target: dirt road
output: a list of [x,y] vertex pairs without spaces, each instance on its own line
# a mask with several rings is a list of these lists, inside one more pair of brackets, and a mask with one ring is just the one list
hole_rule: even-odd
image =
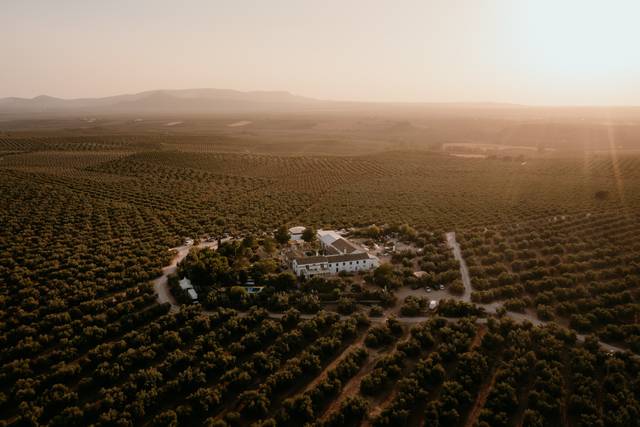
[[[188,254],[193,245],[184,245],[182,246],[173,248],[169,250],[177,252],[170,264],[162,269],[162,275],[152,281],[155,291],[158,296],[158,302],[161,304],[168,302],[172,305],[171,310],[178,310],[178,305],[175,299],[171,294],[168,284],[168,276],[176,272],[177,270],[177,264],[185,258]],[[212,242],[203,242],[195,247],[201,248],[208,247],[213,248],[217,248],[217,241]]]
[[448,246],[452,249],[454,257],[459,263],[462,282],[465,288],[464,292],[459,298],[466,302],[471,302],[470,294],[471,296],[471,283],[468,268],[466,263],[462,255],[460,246],[457,242],[455,233],[454,231],[446,233],[446,238]]
[[[168,276],[176,272],[178,263],[187,256],[192,245],[185,245],[170,249],[176,253],[169,266],[162,268],[162,275],[152,281],[159,303],[170,302],[172,310],[178,310],[179,306],[169,291],[168,282]],[[446,295],[450,298],[456,298],[470,303],[471,287],[468,269],[461,252],[460,247],[456,240],[455,232],[448,232],[446,235],[447,243],[452,250],[455,258],[459,261],[462,280],[465,287],[465,292],[462,296]],[[524,313],[506,312],[507,316],[518,322],[528,321],[537,326],[541,326],[547,323],[538,319],[534,314]],[[432,316],[420,316],[418,317],[395,317],[399,322],[411,324],[427,321]],[[488,304],[476,304],[485,308],[487,314],[495,314],[500,302]],[[601,348],[606,351],[623,352],[627,350],[600,341]],[[207,247],[217,248],[217,242],[202,242],[196,247],[201,248]],[[388,316],[370,318],[371,322],[376,323],[386,322]],[[310,319],[316,316],[311,314],[301,314],[300,319]],[[270,312],[269,316],[273,318],[281,318],[283,314]],[[577,339],[583,342],[586,336],[577,333]],[[424,291],[418,290],[412,290],[408,293],[415,294],[422,293],[424,296]],[[341,319],[345,319],[349,316],[340,315]]]
[[[455,259],[459,261],[461,276],[465,288],[465,292],[461,297],[451,296],[470,303],[471,285],[469,273],[467,265],[462,255],[460,247],[456,240],[455,232],[448,232],[446,235],[447,244],[452,249]],[[548,323],[539,319],[532,313],[520,313],[507,311],[506,316],[520,323],[527,321],[531,322],[534,326],[543,326]],[[497,310],[502,304],[498,302],[494,302],[489,304],[476,303],[476,305],[485,308],[486,312],[490,314],[495,314]],[[618,347],[599,341],[600,346],[604,351],[621,352],[625,352],[625,349]],[[576,334],[577,339],[582,342],[586,339],[586,335]],[[565,327],[555,322],[551,322],[557,324],[561,327]]]

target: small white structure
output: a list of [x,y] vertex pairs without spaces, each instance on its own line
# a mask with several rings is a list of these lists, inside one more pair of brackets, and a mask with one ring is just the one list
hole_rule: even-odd
[[198,297],[197,293],[192,285],[190,280],[189,279],[185,277],[179,281],[179,285],[182,290],[187,292],[188,295],[192,301],[192,302],[196,302],[198,301]]
[[190,280],[189,279],[185,277],[179,281],[179,285],[182,290],[185,291],[189,289],[193,289],[193,287]]
[[436,309],[438,305],[438,301],[434,300],[431,300],[429,304],[429,310],[434,310]]
[[288,230],[290,235],[290,240],[295,241],[301,241],[303,232],[307,229],[303,226],[294,226],[296,227],[292,227]]
[[198,300],[198,296],[196,292],[193,288],[191,288],[187,290],[187,292],[192,301],[192,302],[196,302]]

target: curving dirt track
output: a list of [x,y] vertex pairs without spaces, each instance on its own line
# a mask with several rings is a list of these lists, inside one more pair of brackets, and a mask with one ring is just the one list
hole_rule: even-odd
[[[158,296],[158,302],[162,304],[167,302],[171,304],[171,309],[176,310],[179,306],[169,290],[168,281],[168,276],[176,272],[177,270],[177,264],[185,258],[188,254],[193,245],[184,245],[182,246],[173,248],[169,251],[175,251],[176,253],[170,264],[162,269],[162,275],[152,281],[155,291]],[[212,242],[204,242],[194,247],[201,248],[208,247],[216,249],[217,247],[217,241]]]

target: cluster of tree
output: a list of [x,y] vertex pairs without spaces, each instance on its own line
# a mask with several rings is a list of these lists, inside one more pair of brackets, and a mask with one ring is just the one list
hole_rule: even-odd
[[459,424],[463,415],[473,403],[475,394],[487,376],[490,364],[490,359],[480,351],[472,351],[461,354],[458,359],[455,373],[446,381],[442,385],[442,390],[438,399],[429,403],[425,411],[425,422],[431,425],[454,426]]
[[[328,331],[333,334],[351,330],[351,326],[337,321],[337,315],[323,312],[312,319],[298,322],[296,312],[290,312],[278,322],[285,328],[296,327],[278,335],[269,334],[269,339],[260,339],[264,332],[257,331],[258,339],[251,336],[252,330],[245,333],[240,343],[229,346],[233,354],[246,359],[243,363],[232,366],[210,378],[215,381],[213,388],[208,384],[203,384],[191,390],[184,405],[179,405],[177,413],[180,421],[184,423],[199,423],[207,417],[217,412],[225,402],[250,402],[242,412],[242,416],[253,416],[259,412],[261,407],[268,407],[271,401],[260,393],[260,389],[250,389],[258,379],[263,384],[269,381],[271,385],[288,379],[284,366],[288,366],[292,369],[291,376],[301,371],[301,365],[310,370],[315,362],[312,352],[329,351],[336,344],[332,336],[323,337],[323,332]],[[306,351],[311,348],[312,354]],[[255,396],[253,400],[248,397]],[[299,352],[300,356],[295,357]]]
[[439,301],[438,308],[438,312],[441,316],[448,317],[460,317],[479,316],[481,317],[485,315],[485,311],[483,307],[478,307],[477,305],[454,299],[443,299]]
[[563,381],[563,377],[560,370],[561,365],[555,361],[539,360],[534,368],[535,378],[533,381],[532,388],[528,396],[528,409],[524,412],[523,423],[528,426],[543,426],[556,423],[560,419],[561,413],[561,408]]
[[389,318],[384,325],[376,325],[369,329],[365,338],[365,344],[369,347],[376,348],[392,344],[398,337],[402,335],[403,330],[401,324],[394,318]]
[[404,352],[396,351],[389,355],[384,356],[376,362],[372,371],[363,377],[360,386],[361,393],[365,395],[374,395],[380,393],[384,387],[392,380],[398,378],[402,371],[402,370],[406,356]]
[[[456,352],[450,355],[447,348],[464,348],[468,347],[476,331],[470,322],[461,321],[457,323],[438,329],[438,346],[424,358],[420,359],[411,373],[399,382],[399,390],[390,404],[374,420],[374,425],[381,426],[405,425],[411,412],[420,402],[425,400],[431,391],[442,385],[446,375],[444,363],[452,363],[462,352]],[[475,375],[484,374],[481,361],[473,360],[469,356],[463,363],[463,368],[468,367],[467,375]],[[460,384],[451,388],[452,393],[459,399],[465,392]],[[431,322],[432,327],[438,324],[442,325],[442,319],[436,319]],[[445,397],[447,389],[454,383],[445,383]],[[442,401],[438,402],[445,408],[449,401]],[[473,381],[469,377],[464,377],[467,382]],[[441,350],[447,351],[446,356],[442,355]],[[443,420],[443,425],[447,425]]]
[[353,298],[343,297],[338,300],[337,307],[337,311],[342,314],[347,315],[351,314],[356,311],[357,307],[356,302]]
[[400,312],[402,316],[414,317],[424,313],[428,308],[429,302],[429,298],[425,297],[419,297],[412,295],[410,295],[405,298],[403,305],[401,307]]
[[434,318],[413,327],[409,339],[398,344],[396,350],[392,353],[383,357],[376,362],[372,371],[363,377],[360,386],[361,393],[368,395],[375,395],[381,393],[392,380],[399,377],[404,367],[408,357],[416,357],[423,351],[431,348],[434,343],[434,339],[432,335],[432,331],[437,330],[446,323],[443,318]]
[[524,291],[524,287],[519,284],[514,285],[510,285],[502,287],[494,288],[490,290],[484,291],[473,291],[471,294],[471,300],[474,302],[484,303],[488,303],[500,299],[505,299],[517,297],[523,295]]
[[[357,323],[356,319],[351,319],[332,324],[328,336],[320,337],[306,346],[299,356],[290,358],[276,370],[267,375],[256,389],[243,391],[238,396],[238,400],[242,407],[241,413],[249,417],[262,417],[268,414],[271,404],[271,397],[283,392],[296,383],[315,376],[321,371],[321,367],[331,358],[335,356],[337,352],[347,340],[353,338],[356,333]],[[295,398],[289,401],[280,415],[282,420],[287,420],[292,416],[301,415],[298,411],[302,412],[307,403],[313,404],[310,395],[302,395],[300,399]],[[318,388],[318,400],[325,391],[327,397],[336,392],[335,388],[337,384],[333,379],[337,379],[339,374],[349,371],[349,367],[354,360],[359,360],[363,355],[354,355],[345,365],[334,373],[324,385],[327,389],[322,392]],[[221,394],[228,393],[229,387],[223,389],[219,389]],[[231,391],[239,392],[240,388],[236,387]],[[304,410],[312,410],[312,406]],[[249,364],[246,369],[252,369]]]
[[321,380],[312,388],[306,392],[284,400],[282,404],[283,408],[279,412],[276,417],[277,425],[288,426],[297,426],[303,423],[308,423],[314,420],[317,415],[322,412],[327,403],[338,395],[345,383],[359,371],[368,356],[367,352],[363,348],[358,348],[347,354],[335,367],[327,372],[326,377]]
[[[186,277],[190,279],[193,285],[204,290],[214,287],[230,286],[245,283],[250,277],[258,284],[272,285],[278,288],[288,286],[288,283],[279,283],[277,273],[281,273],[282,269],[276,259],[260,257],[259,253],[268,254],[269,239],[262,240],[263,247],[260,247],[259,242],[250,235],[243,239],[224,242],[220,244],[217,250],[209,248],[192,248],[187,256],[178,265],[177,274],[181,277]],[[263,248],[266,242],[267,249]]]
[[364,278],[367,283],[389,290],[399,289],[403,284],[403,277],[401,273],[395,270],[391,264],[383,263],[371,273],[364,276]]
[[368,411],[369,406],[366,400],[358,396],[350,396],[342,402],[338,410],[329,415],[327,419],[318,423],[319,427],[339,427],[353,425],[359,425],[360,423],[365,417]]
[[[542,320],[550,320],[560,317],[569,320],[570,326],[581,333],[596,332],[612,342],[625,345],[635,351],[638,347],[637,339],[631,334],[629,326],[637,324],[640,303],[633,284],[640,278],[640,260],[637,255],[638,245],[633,236],[639,228],[629,218],[609,213],[600,213],[591,215],[556,216],[519,225],[500,225],[499,232],[487,230],[464,233],[462,243],[475,291],[472,295],[474,301],[485,302],[506,299],[506,309],[523,312],[526,307],[534,308]],[[611,327],[616,333],[604,332]]]
[[[234,285],[251,276],[268,285],[263,296],[253,297],[237,289],[211,299],[208,315],[190,307],[168,314],[169,307],[154,304],[153,289],[145,283],[158,276],[173,256],[167,249],[182,244],[185,236],[262,233],[296,217],[308,223],[347,226],[369,224],[374,220],[392,224],[410,220],[417,228],[390,225],[384,232],[424,249],[424,267],[453,268],[441,249],[443,229],[493,222],[506,224],[500,232],[472,230],[480,245],[467,245],[466,233],[459,234],[466,258],[470,247],[487,246],[502,257],[503,268],[476,261],[490,283],[509,268],[531,295],[533,306],[545,305],[576,317],[573,323],[589,327],[606,338],[636,345],[638,260],[637,217],[620,214],[614,199],[599,202],[592,216],[576,214],[566,221],[558,212],[587,207],[577,192],[555,191],[563,200],[533,197],[517,204],[499,184],[492,188],[480,179],[471,180],[468,191],[486,195],[486,203],[462,210],[451,197],[438,198],[437,210],[424,203],[424,191],[440,187],[445,195],[461,183],[448,175],[433,186],[439,172],[449,171],[459,160],[422,155],[332,159],[183,152],[185,146],[207,142],[199,137],[76,136],[4,138],[2,142],[21,154],[4,157],[0,171],[0,350],[0,419],[16,425],[68,425],[197,424],[273,373],[325,334],[336,319],[297,323],[295,312],[276,322],[257,311],[242,316],[220,307],[271,303],[285,310],[292,305],[311,312],[319,308],[319,298],[292,290],[289,279],[269,283],[278,272],[270,262],[260,262],[276,245],[269,239],[250,238],[222,247],[219,256],[227,259],[229,274],[222,259],[205,256],[193,265],[197,277],[225,282],[231,273]],[[608,357],[592,351],[577,354],[563,366],[575,368],[562,390],[576,400],[570,415],[585,425],[632,425],[637,418],[637,363],[623,355]],[[327,187],[317,183],[317,176],[343,183],[355,168],[380,179],[354,182],[356,191],[335,195],[318,209],[307,209]],[[337,424],[363,418],[367,406],[353,398],[328,419]],[[509,348],[522,339],[524,348],[548,348],[545,342],[523,339],[521,329],[508,325],[511,332],[487,332],[494,341],[509,338]],[[390,289],[409,283],[406,269],[369,275],[371,282]],[[564,169],[551,166],[541,185],[558,185],[557,175],[577,168],[571,162]],[[459,346],[445,345],[437,351],[445,362]],[[498,172],[512,178],[519,165],[505,165]],[[238,423],[242,415],[230,410],[225,418],[229,424]],[[398,345],[402,352],[415,354],[416,342]],[[593,160],[596,174],[608,173],[609,167]],[[632,174],[636,164],[625,158],[620,165]],[[482,177],[485,165],[469,171]],[[289,170],[287,174],[258,173],[264,171]],[[397,188],[414,188],[418,191],[398,193]],[[588,294],[571,294],[582,285]],[[544,405],[527,408],[543,414]],[[173,144],[182,150],[159,150]],[[497,357],[512,358],[510,349]],[[527,418],[532,424],[539,418],[531,413]],[[380,204],[397,208],[380,210]],[[381,202],[372,205],[372,194]]]
[[[442,325],[435,329],[437,346],[421,360],[399,383],[393,400],[372,422],[378,426],[403,425],[427,402],[422,421],[427,425],[455,426],[464,423],[474,423],[482,426],[511,425],[518,420],[529,426],[564,425],[637,425],[634,416],[638,413],[637,376],[640,371],[640,361],[626,354],[608,355],[599,349],[597,340],[588,338],[583,346],[577,345],[575,335],[557,326],[535,328],[530,324],[517,324],[508,319],[489,320],[480,344],[469,350],[476,328],[471,319],[464,319],[460,324]],[[480,411],[478,419],[469,418],[473,403],[478,401],[481,387],[488,387],[488,395]],[[569,407],[568,415],[562,415],[562,404],[567,394]]]
[[372,306],[371,306],[368,312],[368,315],[371,317],[381,317],[384,313],[384,308],[378,305],[374,305]]
[[530,305],[530,301],[526,298],[511,298],[504,301],[503,305],[506,310],[516,312],[522,313],[525,311],[526,307]]
[[395,224],[380,226],[374,224],[369,226],[358,228],[354,231],[354,235],[364,237],[368,237],[374,239],[385,237],[389,238],[391,237],[400,238],[406,241],[414,241],[417,239],[422,238],[414,228],[407,224],[400,224],[402,225]]
[[[216,345],[217,330],[226,330],[232,334],[241,334],[265,319],[262,313],[252,313],[238,322],[233,313],[224,310],[212,315],[202,315],[196,310],[184,310],[179,313],[164,316],[146,329],[126,334],[127,341],[115,342],[103,346],[90,353],[91,358],[79,360],[77,369],[61,369],[56,372],[58,378],[69,384],[77,382],[80,399],[73,404],[69,403],[63,413],[52,414],[51,422],[56,425],[77,424],[86,425],[103,418],[109,412],[111,417],[133,421],[141,419],[158,404],[157,399],[148,394],[146,390],[153,391],[155,396],[168,395],[174,392],[182,392],[190,387],[191,381],[206,377],[208,370],[219,372],[227,368],[234,358],[226,354]],[[20,404],[33,410],[24,411],[25,415],[34,413],[42,404],[41,396],[47,395],[47,387],[57,387],[48,381],[39,381],[30,385],[33,391],[28,394],[35,400],[25,399],[26,395],[16,388],[16,394],[24,399]],[[186,369],[190,360],[199,360],[207,351],[220,357],[196,369]],[[101,400],[82,404],[82,396],[97,395]],[[16,385],[23,391],[27,383],[18,381]],[[39,416],[41,421],[49,420],[44,412]],[[162,330],[166,331],[158,337],[153,335]],[[197,343],[208,343],[206,348]]]
[[466,290],[464,285],[462,281],[458,279],[455,279],[448,287],[449,292],[454,295],[458,295],[459,296],[464,294]]
[[491,326],[493,330],[501,332],[504,347],[503,360],[495,374],[494,382],[484,407],[480,414],[481,425],[509,425],[519,406],[524,406],[523,423],[530,426],[547,425],[556,425],[560,423],[560,405],[563,386],[562,359],[567,345],[573,344],[575,338],[558,328],[532,329],[530,325],[518,326],[508,332],[507,328],[513,323],[503,320],[496,330],[496,324]]

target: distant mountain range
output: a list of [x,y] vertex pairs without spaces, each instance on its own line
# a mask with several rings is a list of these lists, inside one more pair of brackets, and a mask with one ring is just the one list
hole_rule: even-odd
[[49,113],[160,113],[209,113],[263,111],[289,111],[308,106],[319,106],[323,101],[297,96],[284,91],[260,91],[244,92],[232,90],[206,88],[201,89],[167,90],[155,90],[138,93],[98,98],[64,99],[42,95],[30,99],[16,97],[0,98],[0,113],[10,114]]
[[525,117],[536,118],[543,117],[551,110],[556,117],[560,113],[569,117],[585,117],[585,113],[601,116],[603,111],[610,115],[613,111],[623,112],[636,118],[640,112],[640,107],[535,107],[516,104],[495,102],[358,102],[321,100],[295,95],[285,91],[251,91],[247,92],[225,89],[201,88],[200,89],[154,90],[137,93],[97,98],[64,99],[43,95],[32,98],[20,98],[16,97],[0,98],[0,118],[58,117],[76,115],[164,115],[187,114],[262,113],[321,112],[366,112],[371,114],[388,113],[426,112],[442,114],[491,115],[503,118]]

